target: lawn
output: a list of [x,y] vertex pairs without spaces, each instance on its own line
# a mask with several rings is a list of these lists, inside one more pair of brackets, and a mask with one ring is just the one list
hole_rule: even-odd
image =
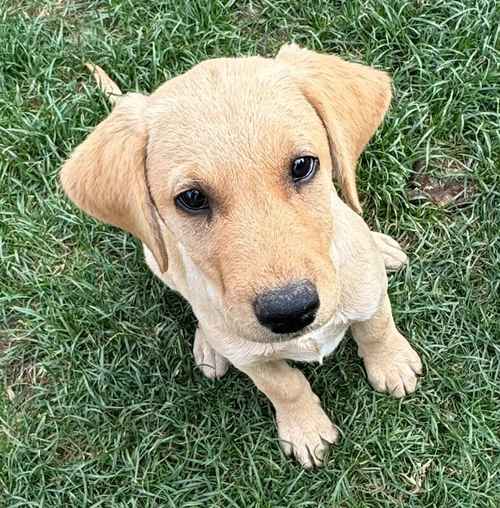
[[[385,506],[500,507],[500,398],[499,394],[500,252],[500,10],[495,0],[203,1],[0,1],[0,506],[320,507],[380,507]],[[281,455],[270,405],[244,375],[232,370],[220,381],[208,381],[195,367],[191,351],[195,321],[188,305],[154,279],[143,262],[139,243],[123,232],[85,217],[64,197],[58,184],[58,171],[64,159],[110,109],[82,64],[91,60],[106,69],[124,90],[149,91],[205,58],[232,55],[274,55],[281,44],[292,40],[308,47],[374,65],[393,74],[395,93],[390,114],[361,159],[359,184],[368,224],[401,240],[410,256],[410,266],[389,279],[396,322],[424,359],[425,375],[416,393],[400,401],[375,393],[370,387],[350,338],[322,365],[301,366],[343,435],[324,468],[310,472]]]

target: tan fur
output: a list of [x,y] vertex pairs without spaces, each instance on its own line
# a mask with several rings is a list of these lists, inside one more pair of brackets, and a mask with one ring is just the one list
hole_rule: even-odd
[[147,98],[139,94],[132,94],[122,99],[109,117],[102,121],[80,146],[74,152],[61,171],[61,183],[68,196],[81,208],[94,217],[130,232],[145,243],[153,252],[163,272],[167,269],[165,246],[159,232],[158,221],[150,199],[144,174],[144,166],[146,155],[147,132],[143,117],[147,102]]
[[119,101],[122,96],[122,92],[117,85],[107,74],[100,66],[90,63],[86,63],[85,65],[90,72],[92,73],[94,78],[103,92],[105,93],[108,98],[109,102],[114,106]]
[[302,91],[321,117],[329,133],[330,148],[336,163],[335,169],[338,177],[344,198],[355,210],[362,213],[356,186],[355,173],[357,160],[383,119],[389,105],[392,95],[389,75],[366,66],[347,62],[336,56],[318,54],[292,44],[281,48],[276,60],[285,62],[290,68]]
[[[69,197],[90,215],[128,231],[143,241],[146,263],[160,279],[187,298],[199,322],[194,345],[195,360],[207,377],[222,377],[230,363],[249,375],[275,406],[279,433],[285,453],[293,453],[305,467],[320,464],[329,442],[335,441],[337,433],[302,374],[286,365],[286,360],[320,361],[335,349],[350,325],[374,388],[389,391],[398,396],[413,390],[420,367],[418,357],[393,325],[384,264],[394,270],[407,261],[396,241],[378,233],[371,233],[357,212],[361,211],[355,180],[356,161],[386,112],[391,97],[390,80],[384,72],[287,45],[274,60],[257,57],[209,60],[163,85],[149,97],[136,94],[121,97],[115,109],[76,150],[61,171],[62,184]],[[283,340],[258,323],[251,303],[260,292],[299,279],[308,279],[316,285],[321,302],[316,320],[301,333]],[[210,216],[190,216],[175,207],[174,196],[192,187],[202,188],[211,198]],[[291,159],[304,154],[316,155],[321,165],[313,180],[297,188],[290,183],[289,170]],[[100,67],[96,77],[106,92],[121,93]],[[347,206],[337,195],[331,179],[336,178]]]

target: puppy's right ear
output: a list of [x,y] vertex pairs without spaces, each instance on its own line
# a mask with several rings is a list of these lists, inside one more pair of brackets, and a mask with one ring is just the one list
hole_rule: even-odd
[[85,141],[76,148],[71,157],[64,165],[60,174],[62,186],[69,198],[79,207],[91,216],[118,227],[131,233],[147,245],[153,254],[162,272],[166,272],[168,265],[166,249],[163,241],[156,211],[147,186],[146,159],[147,130],[144,119],[144,112],[149,98],[140,94],[130,94],[122,97],[111,114],[95,128]]

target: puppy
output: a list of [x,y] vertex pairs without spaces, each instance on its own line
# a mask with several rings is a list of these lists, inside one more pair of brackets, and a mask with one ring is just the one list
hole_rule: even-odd
[[[384,235],[371,233],[362,218],[355,174],[357,159],[383,119],[391,98],[391,79],[382,71],[287,44],[275,58],[224,58],[205,61],[161,86],[151,95],[131,94],[120,97],[119,88],[97,67],[95,75],[118,104],[74,152],[61,171],[61,183],[68,197],[91,216],[130,232],[143,243],[145,259],[152,272],[190,303],[199,323],[194,342],[194,359],[208,377],[222,377],[230,363],[249,376],[274,405],[281,446],[287,455],[293,454],[306,468],[321,464],[328,445],[336,441],[337,431],[302,373],[288,364],[287,360],[320,361],[335,350],[349,326],[373,388],[400,397],[414,391],[422,366],[417,354],[395,326],[388,297],[385,264],[395,269],[406,261],[397,243]],[[332,181],[339,183],[341,200]]]

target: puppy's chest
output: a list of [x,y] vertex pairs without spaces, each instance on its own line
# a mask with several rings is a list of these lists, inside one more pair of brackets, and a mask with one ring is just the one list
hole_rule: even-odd
[[283,358],[297,361],[312,362],[317,362],[322,363],[324,358],[334,352],[342,340],[346,332],[349,325],[342,323],[332,323],[325,326],[320,329],[310,333],[291,342],[288,350],[284,349],[282,352]]

